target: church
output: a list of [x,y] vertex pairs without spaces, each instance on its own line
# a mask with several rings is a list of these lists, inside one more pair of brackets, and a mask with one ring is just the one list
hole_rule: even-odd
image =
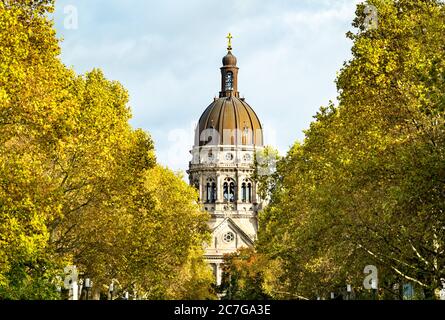
[[229,42],[226,55],[222,58],[221,77],[221,90],[218,97],[205,109],[200,118],[196,129],[194,145],[191,151],[192,157],[188,171],[190,184],[199,190],[199,200],[203,210],[208,211],[211,217],[209,223],[212,234],[211,242],[205,245],[205,259],[212,267],[218,286],[221,282],[223,258],[225,254],[231,253],[242,247],[251,247],[256,239],[258,228],[258,213],[266,202],[258,196],[256,183],[253,179],[255,154],[263,150],[263,132],[261,122],[253,109],[240,94],[238,90],[238,72],[237,59],[232,53],[232,35],[228,35]]

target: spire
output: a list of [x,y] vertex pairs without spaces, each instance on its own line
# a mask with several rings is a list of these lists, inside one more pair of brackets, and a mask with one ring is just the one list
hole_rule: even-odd
[[227,37],[228,41],[228,48],[227,46],[228,53],[224,56],[223,61],[223,67],[221,68],[222,76],[222,83],[221,87],[220,98],[224,97],[228,97],[232,96],[239,97],[238,86],[238,72],[239,68],[237,66],[237,61],[236,57],[232,53],[232,41],[233,37],[230,32]]
[[232,41],[233,37],[230,32],[227,37],[228,41],[228,45],[227,50],[230,51],[232,50]]

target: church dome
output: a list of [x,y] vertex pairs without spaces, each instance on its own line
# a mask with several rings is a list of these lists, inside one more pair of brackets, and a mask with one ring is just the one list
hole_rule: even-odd
[[[230,96],[217,99],[205,110],[200,119],[198,124],[197,131],[196,144],[201,146],[210,144],[215,145],[248,145],[263,146],[263,141],[262,126],[255,112],[244,100],[234,96]],[[216,138],[220,141],[212,141],[214,136],[212,133],[213,129],[217,134]]]
[[225,57],[224,55],[222,62],[223,62],[223,66],[236,66],[237,62],[237,58],[229,51]]
[[200,118],[196,132],[195,143],[196,146],[214,145],[234,145],[257,146],[263,146],[263,141],[262,126],[257,116],[252,108],[245,102],[244,97],[241,100],[238,89],[238,74],[237,59],[232,53],[231,34],[228,35],[229,42],[226,55],[222,59],[223,65],[221,68],[221,90],[219,95],[219,99],[215,99],[213,103],[209,105]]

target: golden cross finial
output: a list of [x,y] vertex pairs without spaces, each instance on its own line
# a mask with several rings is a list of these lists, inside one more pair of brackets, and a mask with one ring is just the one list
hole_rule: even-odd
[[230,52],[232,49],[232,40],[233,38],[230,32],[227,37],[228,41],[228,48],[227,48]]

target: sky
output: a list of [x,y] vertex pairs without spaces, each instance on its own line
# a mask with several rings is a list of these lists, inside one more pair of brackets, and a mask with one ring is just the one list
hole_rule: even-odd
[[133,118],[130,122],[134,128],[141,128],[150,133],[155,142],[157,158],[160,163],[176,171],[185,171],[191,158],[190,151],[193,145],[194,127],[201,114],[220,90],[220,70],[222,57],[227,53],[227,33],[233,33],[233,53],[238,59],[239,74],[238,83],[239,92],[255,110],[263,125],[266,144],[274,146],[283,156],[293,144],[304,139],[304,130],[308,128],[319,108],[337,97],[335,79],[344,62],[350,59],[352,42],[345,35],[352,27],[357,0],[186,0],[57,0],[54,19],[58,37],[62,39],[62,61],[80,74],[96,68],[102,69],[108,79],[120,81],[129,92]]

